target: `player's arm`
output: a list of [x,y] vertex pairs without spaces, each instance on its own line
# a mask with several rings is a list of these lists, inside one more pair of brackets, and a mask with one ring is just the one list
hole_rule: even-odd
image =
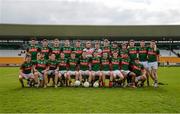
[[20,67],[20,73],[23,73],[24,66],[23,63]]
[[158,50],[156,51],[157,55],[156,58],[157,56],[157,62],[159,62],[160,56],[160,51]]
[[146,76],[146,71],[143,65],[141,68],[142,75],[145,76]]

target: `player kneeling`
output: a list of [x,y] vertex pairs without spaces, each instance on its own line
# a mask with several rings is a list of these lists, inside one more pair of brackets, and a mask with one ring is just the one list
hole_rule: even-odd
[[44,78],[47,74],[47,62],[48,61],[44,60],[44,53],[38,53],[37,55],[37,59],[38,60],[34,61],[34,76],[37,77],[38,77],[40,83],[38,83],[38,87],[41,86],[42,87],[44,83],[43,80],[44,82]]
[[48,77],[53,79],[53,84],[56,88],[55,83],[55,77],[58,77],[59,73],[57,69],[58,62],[56,61],[55,56],[56,58],[55,54],[53,54],[51,53],[49,57],[49,60],[47,64],[48,65],[47,70],[47,75],[43,75],[46,77],[44,77],[45,85],[44,83],[44,88],[46,88],[48,83]]
[[110,61],[108,55],[108,53],[103,53],[103,56],[101,60],[101,68],[103,76],[102,75],[103,82],[103,86],[105,86],[105,80],[107,76],[109,80],[110,78],[109,87],[111,87],[113,86],[113,81],[112,83],[113,79],[113,78],[110,71],[111,67],[110,69]]
[[[66,86],[69,86],[69,78],[66,73],[67,73],[67,64],[68,60],[69,59],[65,58],[65,54],[62,52],[60,55],[60,59],[58,61],[58,68],[57,68],[59,72],[57,76],[55,78],[55,86],[56,88],[59,84],[59,86],[64,84],[65,82]],[[63,80],[66,82],[61,81]]]
[[92,79],[90,70],[89,69],[89,60],[86,56],[86,52],[83,52],[82,54],[82,58],[80,59],[79,68],[80,68],[79,73],[79,77],[82,85],[82,81],[83,82],[86,83],[84,82],[89,83],[86,85],[90,85]]
[[72,81],[71,83],[72,78],[74,78],[76,82],[77,80],[78,82],[79,77],[79,73],[77,68],[78,66],[78,59],[76,57],[76,53],[74,52],[72,52],[69,59],[68,63],[69,67],[69,69],[67,73],[67,77],[69,84],[69,85],[73,85]]
[[28,81],[28,85],[26,86],[30,87],[32,85],[30,85],[32,81],[35,81],[36,85],[37,83],[37,78],[36,76],[36,80],[33,74],[33,67],[34,67],[32,62],[31,61],[31,56],[30,55],[26,55],[25,60],[21,66],[20,69],[19,80],[21,84],[22,87],[24,87],[24,84],[23,79],[29,80]]
[[[144,86],[144,83],[146,79],[146,71],[144,67],[140,62],[138,58],[136,58],[134,62],[131,66],[132,72],[134,72],[136,75],[135,81],[137,85],[138,86],[142,86],[140,87]],[[139,82],[141,83],[138,83]]]
[[98,52],[94,52],[93,55],[91,62],[91,69],[92,79],[92,83],[98,83],[95,81],[99,80],[99,82],[98,82],[101,87],[102,85],[102,77],[101,66],[100,68],[101,64],[101,60],[99,56],[99,53]]
[[111,60],[111,68],[112,70],[111,75],[113,79],[113,82],[116,82],[116,79],[120,79],[117,81],[118,83],[113,83],[113,86],[118,86],[115,84],[119,84],[119,83],[122,84],[122,80],[124,80],[124,76],[123,75],[120,71],[119,68],[120,70],[120,64],[121,60],[118,56],[118,52],[115,51],[113,54],[113,56]]

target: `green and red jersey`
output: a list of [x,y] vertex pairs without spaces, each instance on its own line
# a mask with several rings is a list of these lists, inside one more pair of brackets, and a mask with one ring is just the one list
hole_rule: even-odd
[[129,70],[130,60],[130,58],[121,58],[121,64],[120,62],[121,70]]
[[61,50],[65,55],[66,58],[69,58],[71,53],[73,49],[71,46],[66,46],[68,47],[64,46],[61,48]]
[[99,57],[92,57],[91,60],[91,70],[96,71],[100,71],[101,69],[101,58]]
[[63,59],[60,58],[58,61],[59,70],[67,70],[68,66],[68,59],[65,58]]
[[51,48],[49,47],[41,47],[41,52],[44,53],[44,59],[47,60],[49,59],[49,53],[51,52]]
[[27,74],[32,73],[33,63],[34,62],[24,62],[20,67],[20,68],[24,74]]
[[154,50],[154,49],[149,47],[148,50],[148,62],[156,62],[157,60],[157,55],[158,57],[160,53],[159,49]]
[[128,50],[129,55],[131,60],[133,61],[134,59],[138,57],[138,48],[136,47],[129,47]]
[[121,59],[119,58],[112,58],[111,61],[111,69],[114,70],[119,70]]
[[37,59],[37,53],[40,52],[40,47],[36,45],[31,45],[27,48],[27,52],[31,54],[31,60],[34,61]]
[[49,70],[56,70],[58,65],[58,61],[56,60],[49,60],[47,63],[49,67]]
[[117,52],[119,55],[119,50],[120,52],[119,47],[111,47],[111,54],[114,54],[112,53]]
[[75,47],[74,46],[73,51],[75,51],[77,59],[78,58],[80,58],[82,54],[84,48],[82,47]]
[[53,47],[55,46],[51,47],[51,51],[54,55],[55,53],[56,59],[57,59],[61,58],[60,57],[61,48],[59,47]]
[[133,64],[131,64],[131,71],[135,73],[137,77],[138,76],[142,75],[142,70],[144,70],[144,66],[142,64],[133,62]]
[[37,70],[37,71],[41,72],[47,68],[47,61],[45,60],[36,60],[34,63],[34,65]]
[[81,58],[79,61],[80,70],[87,71],[85,70],[89,70],[89,62],[90,62],[88,58]]
[[76,71],[77,69],[78,63],[79,61],[76,57],[75,59],[69,58],[68,63],[70,72],[71,71]]
[[106,53],[110,54],[111,52],[111,46],[102,46],[101,49],[102,49],[102,53]]
[[139,55],[139,59],[141,62],[146,61],[147,61],[148,48],[146,47],[139,47],[138,50]]
[[129,56],[128,50],[120,50],[120,52],[119,53],[121,58],[128,58]]
[[110,71],[111,68],[109,67],[111,67],[110,62],[110,61],[111,60],[102,58],[101,61],[101,70],[104,71]]

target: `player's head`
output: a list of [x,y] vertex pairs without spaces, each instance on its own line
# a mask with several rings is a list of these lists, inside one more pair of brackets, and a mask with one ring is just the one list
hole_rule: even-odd
[[145,41],[143,40],[140,41],[140,46],[143,47],[145,47]]
[[41,60],[43,60],[45,55],[45,54],[41,52],[40,54]]
[[63,59],[65,58],[65,55],[62,51],[60,54],[60,58]]
[[33,37],[31,39],[31,45],[35,45],[36,43],[36,39],[37,38]]
[[152,40],[150,43],[150,47],[153,48],[154,51],[158,50],[157,49],[156,43],[155,40]]
[[95,48],[98,49],[100,48],[100,43],[101,42],[97,41],[95,43]]
[[110,45],[108,44],[110,43],[108,39],[104,39],[103,44],[105,47]]
[[55,54],[51,53],[49,56],[50,60],[55,60],[56,58]]
[[81,45],[81,44],[80,40],[77,40],[75,44],[77,46],[75,47],[80,47]]
[[105,59],[108,59],[108,53],[103,53],[102,57]]
[[71,58],[74,59],[76,58],[76,53],[74,52],[71,53]]
[[41,53],[39,51],[37,54],[37,60],[40,60],[41,58]]
[[55,47],[59,47],[60,42],[58,38],[55,38],[53,42],[53,46]]
[[70,46],[70,41],[69,40],[65,40],[64,45],[66,46]]
[[117,42],[113,42],[112,45],[112,47],[117,48],[118,48],[118,46]]
[[150,43],[150,47],[153,47],[151,48],[155,47],[156,43],[155,40],[152,40]]
[[86,48],[91,48],[91,41],[87,41],[86,44]]
[[43,39],[42,44],[43,47],[47,47],[48,45],[48,40],[47,39]]
[[31,60],[31,55],[30,54],[26,54],[25,59],[26,62],[30,62]]
[[121,46],[121,47],[123,50],[127,49],[127,44],[126,43],[122,43]]
[[132,47],[134,47],[135,43],[134,40],[130,40],[129,42],[129,46]]
[[113,54],[113,58],[118,58],[118,52],[116,50]]

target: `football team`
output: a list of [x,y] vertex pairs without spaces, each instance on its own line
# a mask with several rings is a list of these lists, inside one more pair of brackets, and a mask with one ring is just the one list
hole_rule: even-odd
[[46,88],[51,85],[56,88],[63,86],[70,87],[68,86],[102,87],[108,86],[109,87],[130,87],[134,88],[139,87],[143,87],[146,81],[149,87],[149,76],[153,81],[153,86],[158,88],[158,78],[157,73],[159,57],[160,52],[159,51],[154,40],[147,44],[144,40],[140,41],[140,44],[136,45],[134,40],[131,40],[127,43],[123,43],[119,44],[116,42],[110,42],[107,38],[102,41],[87,41],[83,44],[81,40],[78,40],[74,43],[70,43],[70,40],[65,40],[61,46],[58,38],[54,39],[51,44],[47,39],[42,40],[40,44],[35,43],[37,42],[34,37],[31,41],[30,45],[26,51],[25,59],[20,68],[19,79],[22,87],[24,87],[24,79],[27,80],[27,87],[42,87]]

